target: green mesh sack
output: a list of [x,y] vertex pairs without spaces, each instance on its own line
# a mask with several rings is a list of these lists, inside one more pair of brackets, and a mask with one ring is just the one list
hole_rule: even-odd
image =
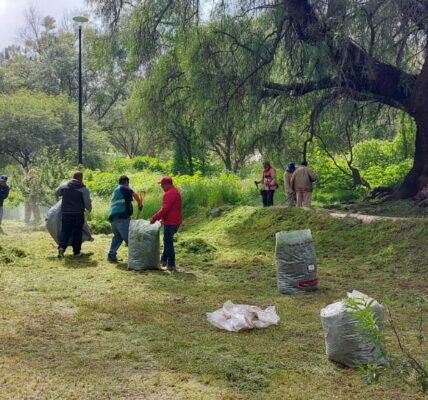
[[159,269],[160,253],[160,230],[161,224],[158,222],[152,224],[148,221],[140,219],[142,220],[134,220],[130,222],[128,245],[128,269],[140,271]]
[[[384,307],[374,299],[358,291],[354,290],[347,294],[347,299],[330,304],[321,310],[321,319],[325,341],[326,353],[329,359],[350,367],[356,367],[369,364],[383,365],[387,362],[379,345],[375,343],[367,336],[367,332],[363,331],[359,328],[360,323],[355,316],[357,309],[361,310],[366,308],[370,308],[376,320],[377,325],[382,332],[384,329]],[[349,307],[349,299],[353,299],[358,309]]]
[[281,293],[290,294],[302,291],[309,291],[316,290],[318,286],[315,248],[310,229],[295,231],[283,231],[276,233],[276,257],[277,283],[278,289]]

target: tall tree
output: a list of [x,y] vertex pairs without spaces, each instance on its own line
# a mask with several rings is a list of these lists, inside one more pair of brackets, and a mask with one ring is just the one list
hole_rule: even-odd
[[235,49],[225,36],[220,36],[216,33],[224,27],[222,21],[205,26],[199,27],[187,36],[180,35],[179,43],[177,52],[184,77],[191,95],[193,109],[199,138],[209,150],[220,158],[227,170],[237,172],[254,152],[261,140],[261,134],[252,128],[257,120],[256,116],[258,109],[254,103],[251,88],[247,87],[240,87],[238,91],[234,93],[245,73],[245,66],[251,62],[251,57],[241,49]]
[[74,107],[70,104],[65,96],[52,96],[41,93],[34,93],[27,91],[19,91],[12,95],[0,95],[0,154],[6,155],[20,165],[24,170],[28,171],[42,149],[47,146],[54,145],[61,149],[63,153],[76,142],[76,122]]
[[133,113],[135,121],[141,121],[144,125],[147,135],[155,134],[157,138],[152,143],[157,147],[174,151],[175,171],[192,175],[195,171],[195,165],[199,160],[198,142],[196,135],[195,117],[191,99],[192,95],[184,74],[173,51],[172,53],[163,55],[157,64],[153,66],[145,78],[140,79],[134,89],[132,98],[127,111]]
[[[236,0],[230,2],[224,12],[232,14],[236,21],[244,20],[249,21],[246,37],[232,30],[219,33],[227,36],[231,42],[252,54],[254,61],[251,69],[238,86],[236,91],[263,71],[270,71],[260,83],[264,96],[304,96],[312,92],[319,92],[327,96],[346,96],[357,101],[375,102],[404,111],[414,119],[417,131],[413,166],[404,181],[398,193],[403,198],[411,197],[428,190],[428,99],[426,95],[428,87],[428,52],[424,51],[428,32],[428,2],[424,0],[251,0]],[[163,0],[154,0],[150,2],[125,2],[133,6],[129,8],[139,23],[134,48],[136,54],[143,61],[142,46],[156,46],[163,32],[186,25],[185,13],[179,11],[194,8],[195,2],[190,0],[174,2]],[[119,15],[124,2],[91,0],[114,21]],[[152,22],[146,18],[150,11],[154,11]]]

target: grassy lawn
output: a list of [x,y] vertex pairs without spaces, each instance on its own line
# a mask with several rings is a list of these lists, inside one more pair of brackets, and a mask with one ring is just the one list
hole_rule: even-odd
[[[321,211],[275,208],[238,207],[228,210],[222,217],[210,220],[200,213],[187,220],[178,236],[178,267],[182,272],[173,276],[162,272],[138,273],[126,271],[126,264],[110,265],[105,259],[111,237],[99,234],[94,242],[84,244],[84,251],[95,253],[88,258],[57,260],[55,244],[45,232],[37,232],[11,222],[4,227],[7,235],[0,238],[0,399],[320,399],[422,399],[423,395],[416,387],[404,383],[389,371],[384,371],[379,384],[366,385],[357,371],[334,364],[326,358],[319,314],[321,308],[344,297],[347,291],[360,290],[381,301],[394,300],[391,310],[407,346],[417,353],[428,351],[418,347],[415,337],[417,333],[416,299],[427,292],[428,252],[426,223],[417,221],[379,222],[365,225],[331,218]],[[280,230],[292,230],[310,227],[315,240],[321,289],[313,293],[285,296],[277,292],[274,262],[274,233]],[[228,299],[234,302],[263,306],[276,305],[281,318],[280,325],[266,329],[235,333],[222,332],[207,323],[205,313],[217,309]],[[395,340],[389,340],[389,349],[398,355]],[[122,255],[126,260],[126,248]]]

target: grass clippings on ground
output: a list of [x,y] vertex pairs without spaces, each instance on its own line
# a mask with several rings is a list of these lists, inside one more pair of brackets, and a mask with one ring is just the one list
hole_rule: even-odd
[[[414,221],[350,224],[314,210],[240,207],[227,210],[220,218],[208,219],[203,212],[188,219],[178,235],[178,274],[172,275],[160,272],[140,273],[127,271],[125,262],[114,266],[105,260],[111,237],[99,234],[93,243],[84,243],[84,250],[94,255],[76,259],[67,254],[64,260],[56,259],[56,246],[46,232],[33,232],[22,225],[6,224],[0,244],[0,398],[23,399],[335,399],[423,399],[423,394],[385,369],[379,384],[369,386],[363,383],[358,371],[341,367],[326,358],[319,312],[322,307],[344,297],[347,291],[360,290],[380,301],[394,300],[392,308],[398,326],[410,349],[421,351],[415,338],[417,328],[415,307],[418,297],[426,293],[428,254],[426,224]],[[320,288],[317,292],[286,296],[277,292],[274,259],[275,231],[311,228],[317,252]],[[206,321],[206,312],[218,309],[226,300],[261,306],[276,305],[281,320],[279,325],[267,329],[233,333],[217,330]],[[397,345],[390,341],[391,351],[398,352]],[[120,256],[126,260],[126,247]]]

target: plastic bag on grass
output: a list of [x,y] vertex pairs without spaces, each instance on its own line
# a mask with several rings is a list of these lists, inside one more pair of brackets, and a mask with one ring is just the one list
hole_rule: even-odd
[[381,357],[380,349],[368,340],[364,333],[355,329],[358,324],[358,320],[352,315],[355,311],[348,306],[348,298],[360,299],[363,307],[370,306],[376,316],[378,325],[383,330],[384,311],[383,306],[373,299],[354,289],[352,293],[347,293],[347,299],[330,304],[321,310],[321,319],[325,341],[326,353],[329,359],[340,363],[350,367],[355,367],[362,364],[381,364],[385,362]]
[[[61,231],[62,225],[62,216],[61,212],[62,202],[61,200],[58,202],[48,210],[45,220],[46,222],[46,227],[48,231],[56,243],[58,244],[59,240],[59,236]],[[85,220],[82,230],[82,242],[87,241],[93,241],[89,226]],[[70,238],[68,245],[72,245],[72,238]]]
[[313,242],[310,229],[305,230],[291,231],[283,231],[276,233],[276,250],[277,285],[279,292],[286,294],[290,294],[302,291],[307,291],[316,290],[318,286],[315,248]]
[[280,319],[275,309],[275,306],[268,307],[264,310],[256,306],[240,304],[235,304],[230,301],[224,303],[222,308],[210,313],[207,313],[207,320],[213,325],[220,329],[235,332],[242,330],[247,330],[255,328],[265,328],[271,325],[277,325]]
[[152,224],[148,221],[140,219],[141,220],[136,220],[130,221],[128,244],[128,268],[139,271],[159,269],[160,253],[160,229],[161,225],[158,221]]

